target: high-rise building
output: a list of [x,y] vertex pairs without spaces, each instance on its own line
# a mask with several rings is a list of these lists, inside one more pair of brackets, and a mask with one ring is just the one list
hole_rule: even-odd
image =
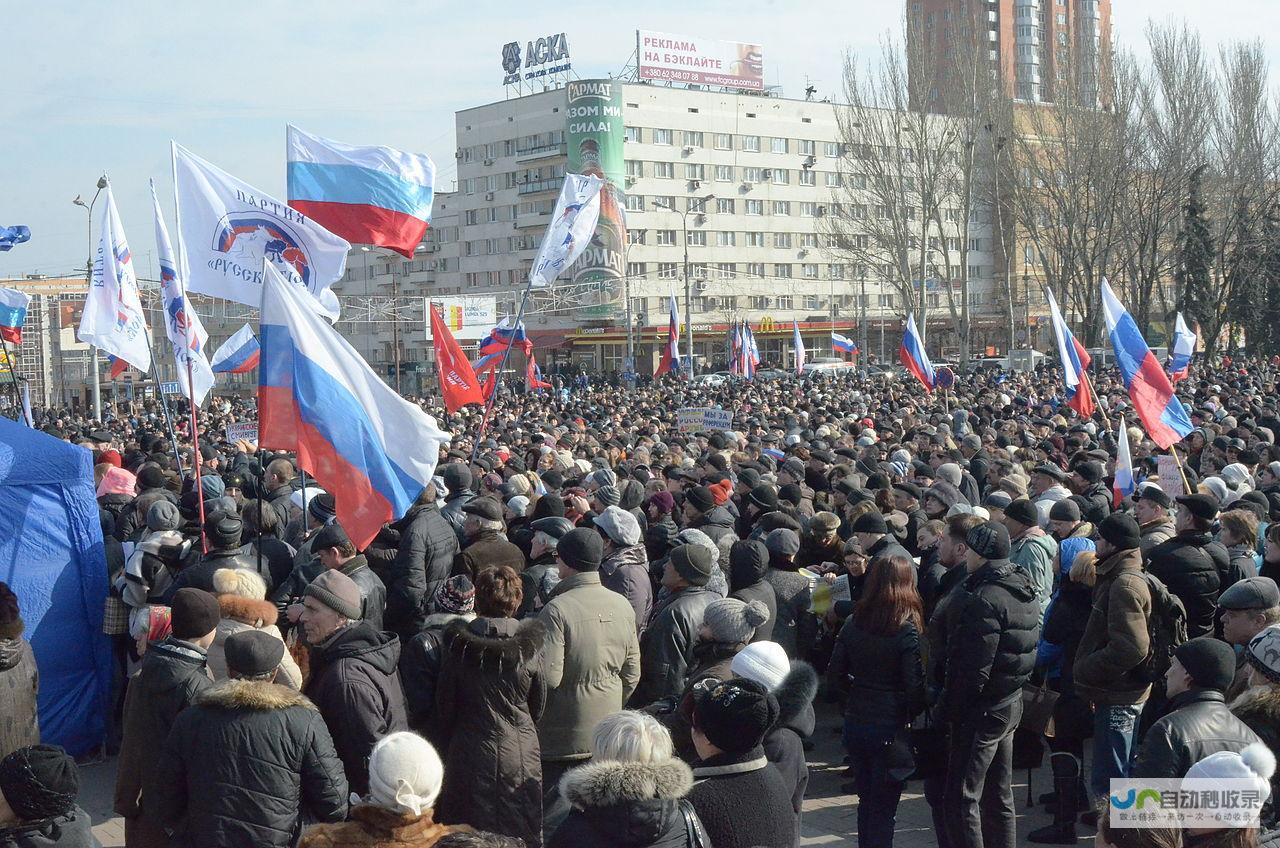
[[989,66],[1005,95],[1026,102],[1055,102],[1058,87],[1077,73],[1082,96],[1096,96],[1100,60],[1111,40],[1111,0],[907,0],[908,39],[918,40],[922,65],[937,83],[930,85],[928,108],[945,111],[942,95],[948,76],[964,70],[959,64],[973,57]]

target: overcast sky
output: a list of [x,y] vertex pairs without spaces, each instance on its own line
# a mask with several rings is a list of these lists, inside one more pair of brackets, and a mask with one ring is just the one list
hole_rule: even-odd
[[[0,256],[0,278],[30,273],[69,274],[86,256],[86,215],[70,201],[78,194],[92,195],[98,175],[110,176],[138,269],[148,277],[154,248],[147,178],[154,177],[171,215],[170,138],[267,192],[283,199],[285,122],[350,143],[378,143],[429,154],[437,161],[441,190],[454,187],[454,111],[502,98],[501,45],[566,32],[576,73],[584,78],[621,72],[634,49],[636,28],[762,43],[768,83],[783,85],[786,96],[801,96],[807,79],[824,95],[837,90],[842,51],[874,52],[882,35],[900,25],[900,0],[810,0],[806,3],[751,0],[604,2],[531,3],[291,0],[225,0],[219,3],[43,0],[7,9],[0,33],[0,225],[28,224],[33,240]],[[1280,2],[1273,0],[1113,0],[1116,41],[1139,48],[1148,19],[1186,19],[1212,44],[1280,32]],[[1274,65],[1280,69],[1280,39],[1267,45]]]

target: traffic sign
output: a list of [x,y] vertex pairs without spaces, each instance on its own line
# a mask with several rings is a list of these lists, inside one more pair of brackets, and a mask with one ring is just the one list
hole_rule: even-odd
[[161,393],[165,395],[174,395],[183,393],[179,382],[173,381],[175,382],[164,382],[160,384]]

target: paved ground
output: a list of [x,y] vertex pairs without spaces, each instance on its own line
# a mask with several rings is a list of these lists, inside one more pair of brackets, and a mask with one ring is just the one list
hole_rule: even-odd
[[[830,705],[822,705],[815,739],[816,747],[810,754],[811,777],[805,806],[803,846],[857,846],[857,798],[840,792],[843,750],[834,729],[840,721]],[[91,815],[95,824],[94,832],[106,848],[124,846],[123,822],[111,812],[115,770],[115,760],[81,767],[82,785],[81,804]],[[918,782],[908,786],[898,810],[895,848],[932,848],[936,845],[930,813]],[[1026,844],[1025,834],[1049,821],[1049,814],[1041,807],[1029,810],[1026,805],[1027,789],[1025,771],[1016,774],[1015,790],[1020,844]],[[1051,789],[1047,767],[1032,773],[1033,790],[1036,795]],[[1091,844],[1094,831],[1078,826],[1080,844]]]

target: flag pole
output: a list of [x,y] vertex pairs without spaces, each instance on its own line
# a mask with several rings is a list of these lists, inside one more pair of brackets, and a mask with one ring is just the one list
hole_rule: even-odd
[[151,375],[156,388],[156,395],[161,406],[179,475],[183,472],[178,442],[171,416],[162,388],[157,358],[154,348],[151,334],[148,327],[146,333],[148,348],[151,353]]
[[493,389],[486,403],[483,417],[474,442],[470,462],[474,462],[477,455],[480,444],[483,440],[494,408],[496,404],[502,376],[515,340],[515,334],[520,326],[529,296],[531,292],[533,281],[531,276],[523,292],[513,326],[512,335],[506,346],[501,360],[493,376]]
[[21,392],[16,373],[16,363],[13,356],[10,351],[7,340],[0,336],[0,345],[3,345],[4,359],[7,364],[14,392],[14,407],[17,412],[17,416],[15,420],[22,417],[21,398]]
[[189,392],[188,394],[194,459],[193,463],[199,508],[199,516],[201,528],[201,541],[203,552],[208,553],[208,542],[205,527],[205,515],[202,476],[202,463],[197,416],[197,409],[190,386],[193,384],[191,360],[187,358],[187,371]]
[[1112,425],[1104,407],[1101,403],[1098,395],[1087,373],[1087,369],[1081,369],[1080,375],[1085,384],[1086,390],[1090,392],[1094,398],[1095,406],[1102,416],[1106,429],[1110,430]]

